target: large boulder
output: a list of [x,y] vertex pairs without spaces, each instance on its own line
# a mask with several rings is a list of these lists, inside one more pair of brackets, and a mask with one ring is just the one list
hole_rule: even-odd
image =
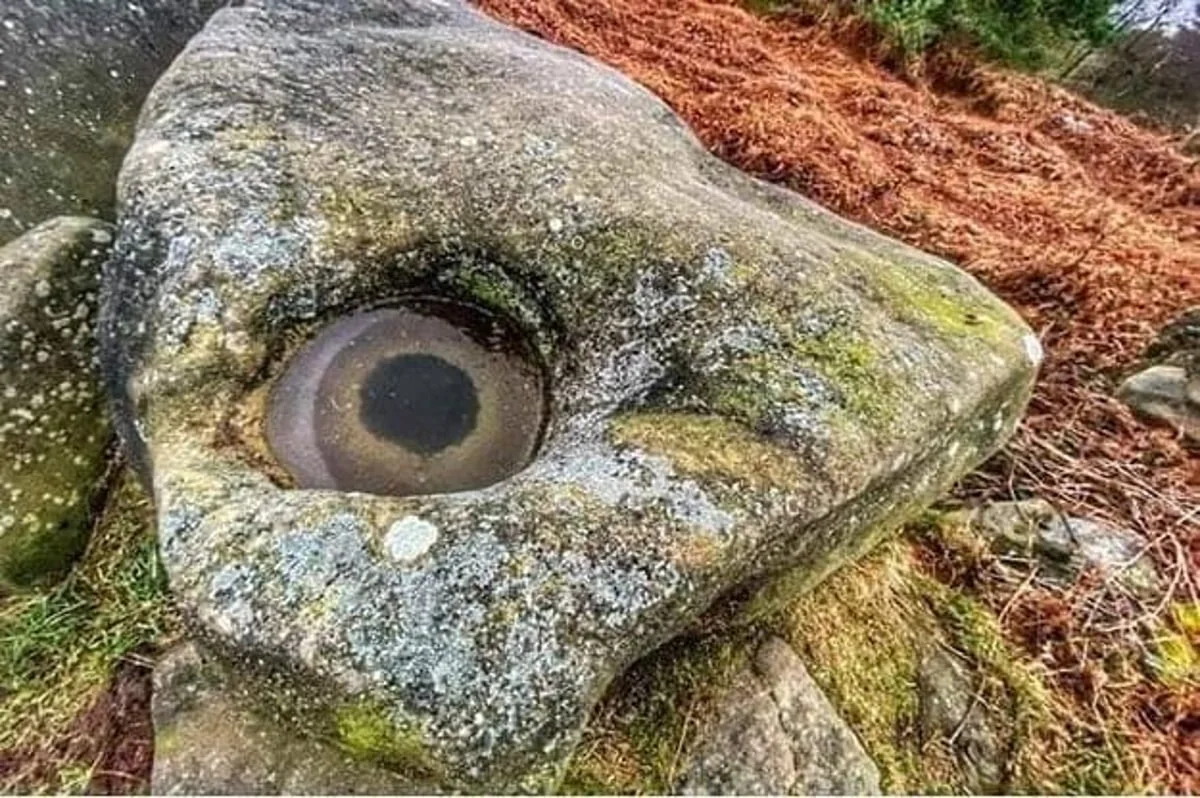
[[44,223],[0,249],[0,590],[27,587],[61,574],[82,551],[90,526],[90,500],[106,468],[105,450],[111,435],[97,367],[95,330],[99,273],[113,241],[113,226],[87,217],[60,217]]
[[0,190],[0,245],[54,215],[79,213],[110,218],[113,212],[117,171],[132,138],[136,117],[147,91],[186,42],[224,0],[24,0],[0,5],[0,97]]
[[[211,647],[260,672],[264,692],[285,691],[298,730],[337,736],[345,718],[366,714],[392,731],[380,744],[455,787],[537,790],[557,782],[591,708],[617,672],[667,639],[693,626],[722,596],[752,595],[784,574],[820,575],[855,553],[995,450],[1021,418],[1040,355],[1037,339],[1010,309],[952,265],[844,221],[793,193],[752,179],[710,156],[662,102],[609,68],[501,25],[456,0],[251,0],[219,11],[152,90],[120,178],[120,238],[103,287],[103,354],[124,436],[156,496],[162,557],[180,604]],[[452,325],[385,308],[418,304],[415,298],[464,301],[519,329],[545,378],[546,425],[526,467],[487,487],[403,497],[354,490],[357,459],[411,457],[418,471],[436,455],[402,454],[371,426],[421,439],[367,413],[373,382],[333,376],[363,367],[354,353],[443,344]],[[408,396],[434,415],[454,408],[503,438],[531,403],[489,403],[485,386],[444,406]],[[472,383],[429,354],[391,357],[388,368],[423,363],[429,386]],[[382,381],[379,396],[400,396],[415,383]],[[358,335],[391,324],[396,336]],[[350,481],[325,480],[338,465]]]

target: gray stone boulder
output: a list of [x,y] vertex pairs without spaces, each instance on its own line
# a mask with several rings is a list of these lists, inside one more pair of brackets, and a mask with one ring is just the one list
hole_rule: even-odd
[[105,450],[111,435],[98,370],[95,331],[99,273],[113,239],[112,225],[84,217],[60,217],[43,224],[0,249],[0,591],[29,586],[61,574],[82,551],[90,527],[90,500],[106,469]]
[[1002,556],[1016,557],[1038,565],[1045,579],[1060,582],[1074,581],[1085,569],[1094,568],[1135,593],[1152,595],[1160,583],[1158,572],[1146,549],[1146,541],[1137,534],[1103,522],[1066,515],[1046,500],[1033,499],[1015,502],[999,502],[948,514],[948,520],[965,525],[975,533],[988,540],[993,550]]
[[1200,307],[1187,310],[1165,326],[1145,353],[1143,360],[1144,368],[1127,378],[1118,389],[1117,396],[1141,415],[1168,424],[1193,441],[1200,441]]
[[255,696],[251,684],[241,683],[217,661],[205,656],[194,643],[185,643],[167,652],[155,667],[152,710],[156,741],[150,791],[156,795],[254,795],[389,794],[428,793],[430,788],[353,757],[331,743],[298,737],[270,716],[271,708]]
[[114,209],[117,172],[130,142],[141,103],[152,84],[222,0],[26,0],[0,4],[0,97],[0,177],[0,245],[54,215],[81,214],[110,218]]
[[1135,374],[1124,381],[1118,389],[1117,396],[1141,415],[1171,425],[1182,435],[1195,441],[1200,441],[1200,393],[1200,382],[1190,377],[1183,366],[1156,365]]
[[[263,663],[274,689],[291,691],[297,733],[347,726],[340,719],[366,713],[391,729],[393,740],[371,738],[463,789],[543,789],[557,783],[590,710],[615,675],[670,637],[689,629],[724,596],[752,595],[784,574],[824,574],[941,492],[1000,445],[1021,417],[1040,355],[1037,339],[1011,310],[953,266],[845,221],[790,192],[752,179],[709,155],[664,104],[614,71],[493,21],[457,0],[251,0],[218,12],[151,91],[120,180],[120,233],[104,282],[102,351],[124,438],[156,496],[162,559],[181,606],[210,645],[237,663]],[[364,445],[339,449],[343,457],[391,456],[387,443],[358,425],[366,384],[323,379],[333,360],[353,370],[353,337],[326,360],[310,347],[338,341],[347,318],[432,298],[468,303],[520,329],[545,376],[545,427],[526,467],[489,487],[405,497],[301,484],[264,440],[275,422],[332,426],[333,433],[289,441],[318,475],[343,431]],[[464,409],[494,429],[522,407]],[[297,412],[275,414],[279,376],[306,368],[284,393]],[[315,399],[344,388],[346,402]]]
[[879,773],[853,732],[839,716],[789,645],[774,637],[761,645],[748,666],[736,678],[717,710],[715,722],[693,752],[683,777],[682,792],[695,795],[783,795],[855,795],[880,793]]

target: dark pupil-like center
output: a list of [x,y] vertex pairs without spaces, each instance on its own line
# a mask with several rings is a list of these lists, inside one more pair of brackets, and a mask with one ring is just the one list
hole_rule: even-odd
[[425,354],[405,354],[381,361],[362,384],[360,418],[365,428],[378,437],[394,442],[420,455],[431,455],[463,440],[474,428],[479,407],[475,384],[465,372],[442,358]]

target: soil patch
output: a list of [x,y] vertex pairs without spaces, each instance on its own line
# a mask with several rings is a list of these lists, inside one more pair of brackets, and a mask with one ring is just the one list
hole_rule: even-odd
[[153,757],[153,730],[150,713],[152,663],[139,657],[128,657],[118,664],[109,683],[88,709],[75,718],[65,733],[38,746],[0,752],[0,782],[7,792],[27,792],[51,787],[61,791],[84,792],[91,794],[126,794],[144,792],[148,785]]

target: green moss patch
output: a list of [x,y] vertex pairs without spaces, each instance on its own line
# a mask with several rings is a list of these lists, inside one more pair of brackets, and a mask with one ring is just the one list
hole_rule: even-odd
[[1200,603],[1178,603],[1171,606],[1171,626],[1161,630],[1154,640],[1154,650],[1152,662],[1157,678],[1165,684],[1174,687],[1188,687],[1200,690],[1200,650],[1196,643],[1200,638]]
[[383,706],[364,700],[343,706],[336,712],[336,732],[338,745],[354,758],[380,765],[401,774],[416,776],[436,776],[439,770],[429,754],[425,743],[419,731],[398,726]]
[[801,655],[812,674],[860,738],[879,767],[885,792],[926,793],[962,792],[968,789],[968,775],[948,738],[921,729],[920,665],[936,645],[970,665],[973,689],[1004,746],[1004,790],[1011,792],[1120,792],[1139,789],[1124,779],[1121,749],[1096,745],[1092,734],[1072,726],[1067,708],[1048,688],[1039,667],[1021,654],[1007,641],[994,614],[980,602],[926,574],[917,559],[916,539],[927,531],[912,528],[907,536],[886,542],[868,557],[841,570],[777,616],[778,633],[787,638]]
[[740,483],[755,489],[772,488],[791,491],[804,480],[799,465],[786,451],[763,440],[738,423],[717,417],[682,413],[660,413],[648,412],[629,415],[614,421],[612,428],[616,443],[636,446],[648,452],[668,459],[679,473],[705,481]]
[[592,717],[559,790],[571,794],[663,794],[674,790],[690,747],[698,734],[713,717],[714,707],[734,675],[744,666],[753,648],[752,631],[744,630],[741,634],[677,639],[641,660],[614,683]]

